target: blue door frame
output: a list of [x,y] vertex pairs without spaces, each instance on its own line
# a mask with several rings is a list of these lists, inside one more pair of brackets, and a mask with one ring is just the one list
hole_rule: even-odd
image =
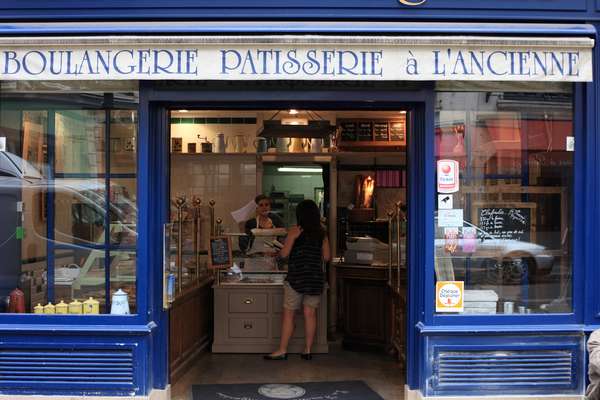
[[417,342],[419,334],[416,328],[423,302],[421,287],[423,271],[415,266],[422,264],[423,231],[419,228],[430,214],[427,208],[420,206],[428,201],[425,195],[423,174],[433,169],[427,167],[424,147],[426,131],[433,132],[434,116],[433,87],[431,83],[422,84],[418,90],[377,90],[366,85],[360,88],[340,91],[335,89],[301,90],[271,90],[267,88],[254,90],[173,90],[155,89],[153,82],[143,82],[140,88],[140,114],[149,116],[140,122],[140,131],[149,133],[139,142],[140,166],[146,173],[140,175],[140,185],[146,185],[145,199],[140,199],[140,215],[148,216],[146,220],[140,219],[140,240],[146,250],[139,260],[150,265],[152,273],[150,295],[152,307],[150,314],[159,327],[152,339],[151,364],[153,375],[150,387],[163,388],[168,385],[168,331],[169,327],[167,313],[162,310],[162,265],[162,226],[169,219],[169,142],[168,109],[269,109],[292,108],[324,110],[388,110],[411,109],[413,128],[408,140],[408,157],[409,180],[407,197],[409,210],[408,267],[409,273],[407,323],[407,382],[411,388],[415,388],[418,381],[419,361]]

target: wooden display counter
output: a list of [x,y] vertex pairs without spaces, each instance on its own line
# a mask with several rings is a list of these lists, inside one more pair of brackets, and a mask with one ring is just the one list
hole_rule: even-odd
[[[274,283],[220,283],[213,286],[214,292],[214,339],[212,347],[212,351],[216,353],[269,353],[277,349],[280,340],[281,322],[283,303],[283,282]],[[317,312],[317,330],[312,353],[328,353],[327,332],[327,288],[322,295],[321,302]],[[296,313],[294,333],[288,347],[288,353],[301,353],[304,349],[304,318],[301,309]]]
[[[337,331],[343,334],[343,346],[348,349],[365,350],[379,350],[397,354],[399,360],[404,360],[405,353],[406,307],[405,280],[401,277],[399,285],[396,284],[398,277],[397,271],[393,270],[391,281],[389,277],[390,271],[386,265],[374,266],[339,263],[333,263],[337,283],[336,287],[337,295]],[[400,290],[395,290],[395,286],[400,286]]]

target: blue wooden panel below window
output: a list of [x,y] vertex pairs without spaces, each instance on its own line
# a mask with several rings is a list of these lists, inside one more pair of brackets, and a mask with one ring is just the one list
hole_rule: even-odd
[[148,348],[146,336],[119,335],[116,331],[111,335],[98,336],[93,334],[81,336],[56,329],[51,336],[44,336],[34,333],[30,334],[18,333],[3,333],[0,342],[0,394],[73,395],[88,395],[92,393],[100,393],[104,396],[121,396],[142,395],[147,394]]
[[530,335],[508,336],[482,335],[474,336],[470,333],[465,336],[452,336],[428,337],[423,355],[427,360],[422,378],[422,392],[428,396],[457,395],[465,396],[537,394],[542,395],[576,395],[582,393],[585,380],[584,336],[580,334],[564,335],[541,335],[534,333]]

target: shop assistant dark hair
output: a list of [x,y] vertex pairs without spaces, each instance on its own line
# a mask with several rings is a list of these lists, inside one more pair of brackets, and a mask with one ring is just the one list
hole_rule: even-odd
[[257,195],[254,200],[257,205],[262,200],[268,200],[270,204],[272,202],[270,197],[267,196],[263,194],[259,194],[261,195]]
[[297,223],[302,229],[307,238],[314,240],[324,240],[325,232],[321,225],[320,216],[320,211],[316,203],[311,200],[303,200],[296,206],[296,215]]

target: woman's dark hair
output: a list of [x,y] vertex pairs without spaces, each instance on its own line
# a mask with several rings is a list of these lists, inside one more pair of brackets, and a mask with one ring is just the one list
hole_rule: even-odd
[[303,200],[296,206],[296,213],[297,225],[301,227],[304,233],[308,238],[316,240],[323,240],[325,233],[321,225],[320,218],[320,211],[316,203],[311,200]]
[[264,200],[268,200],[270,204],[271,202],[272,204],[271,198],[263,194],[259,194],[261,195],[257,195],[254,200],[257,205],[258,205],[260,201]]

